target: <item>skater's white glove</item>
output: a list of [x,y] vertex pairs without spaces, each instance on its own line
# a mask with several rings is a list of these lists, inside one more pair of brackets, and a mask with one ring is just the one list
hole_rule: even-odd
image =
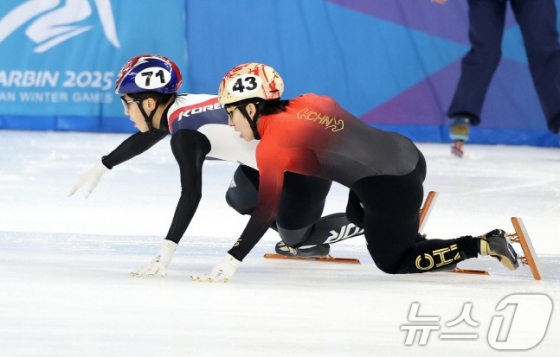
[[175,242],[165,239],[162,244],[159,251],[155,257],[150,264],[140,267],[137,271],[131,272],[131,276],[140,277],[144,274],[148,274],[148,277],[152,277],[159,273],[162,277],[166,277],[166,270],[168,266],[172,259],[174,253],[178,245]]
[[87,184],[87,187],[84,192],[84,197],[89,197],[89,196],[98,184],[103,175],[110,170],[101,162],[103,161],[99,160],[94,167],[93,167],[80,176],[68,193],[68,196],[72,196],[78,189]]
[[201,276],[191,276],[191,280],[199,282],[205,281],[210,282],[216,282],[220,281],[227,282],[233,276],[241,262],[229,254],[226,254],[225,258],[213,268],[209,274],[205,274]]

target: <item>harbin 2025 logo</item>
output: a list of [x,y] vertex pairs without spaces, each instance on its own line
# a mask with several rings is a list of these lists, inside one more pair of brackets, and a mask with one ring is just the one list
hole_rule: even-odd
[[116,48],[120,47],[110,0],[27,0],[15,7],[0,19],[0,43],[2,42],[20,28],[24,28],[25,34],[29,40],[38,45],[32,51],[38,53],[43,53],[62,43],[93,29],[95,25],[80,25],[79,23],[93,15],[93,6],[95,6],[99,17],[99,21],[106,39]]
[[[115,70],[108,67],[111,56],[99,57],[97,48],[86,46],[87,51],[83,50],[85,44],[92,42],[106,41],[111,47],[119,50],[121,46],[117,32],[111,0],[41,0],[11,1],[12,5],[3,1],[3,9],[9,8],[0,15],[0,47],[3,53],[16,53],[20,55],[0,58],[0,103],[8,104],[29,103],[43,104],[48,103],[100,103],[109,104],[114,102],[111,90],[114,82]],[[67,47],[71,49],[63,57],[58,53],[54,54],[53,49],[65,43],[80,44],[80,47]],[[20,106],[13,110],[18,114],[24,110],[35,110],[31,108],[25,109]],[[77,107],[66,106],[63,110],[73,113]],[[7,40],[16,37],[20,45],[15,45],[13,39],[7,46]]]

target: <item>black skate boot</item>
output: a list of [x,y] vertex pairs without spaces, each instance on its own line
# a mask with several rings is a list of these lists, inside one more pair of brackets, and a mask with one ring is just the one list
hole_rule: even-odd
[[507,240],[505,231],[500,229],[496,229],[479,237],[479,254],[483,256],[488,255],[495,258],[510,270],[516,270],[519,266],[517,254],[511,245]]
[[328,244],[319,244],[317,245],[310,245],[300,246],[297,250],[298,256],[307,257],[324,257],[328,255],[330,251],[330,245]]
[[297,249],[286,245],[283,241],[281,241],[276,244],[275,249],[276,253],[285,256],[289,256],[294,257],[292,256],[297,256]]
[[294,248],[286,245],[283,241],[276,244],[275,251],[279,254],[284,256],[293,257],[323,257],[328,255],[330,251],[330,247],[329,244],[310,245],[302,246],[298,248]]

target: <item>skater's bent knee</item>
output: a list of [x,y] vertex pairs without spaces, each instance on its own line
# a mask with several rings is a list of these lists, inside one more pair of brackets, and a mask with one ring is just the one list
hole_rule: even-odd
[[397,274],[397,268],[395,263],[389,262],[385,259],[372,257],[374,262],[379,269],[383,272],[387,274]]

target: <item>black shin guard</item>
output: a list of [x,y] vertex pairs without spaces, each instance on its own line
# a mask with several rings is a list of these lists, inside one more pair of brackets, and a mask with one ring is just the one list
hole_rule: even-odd
[[433,239],[427,240],[417,243],[401,258],[400,263],[396,268],[396,270],[386,269],[387,265],[380,259],[377,261],[374,260],[380,269],[387,273],[394,274],[401,274],[431,272],[451,270],[460,262],[466,259],[477,257],[478,253],[478,239],[469,236],[465,236],[454,239]]
[[315,223],[313,229],[310,233],[309,237],[305,243],[309,245],[314,244],[330,244],[358,236],[363,234],[364,230],[358,227],[349,221],[344,213],[337,213],[325,216]]
[[336,243],[343,240],[362,235],[364,231],[349,221],[344,213],[334,213],[320,218],[316,223],[311,226],[296,230],[288,230],[278,227],[281,238],[288,246],[294,247]]

